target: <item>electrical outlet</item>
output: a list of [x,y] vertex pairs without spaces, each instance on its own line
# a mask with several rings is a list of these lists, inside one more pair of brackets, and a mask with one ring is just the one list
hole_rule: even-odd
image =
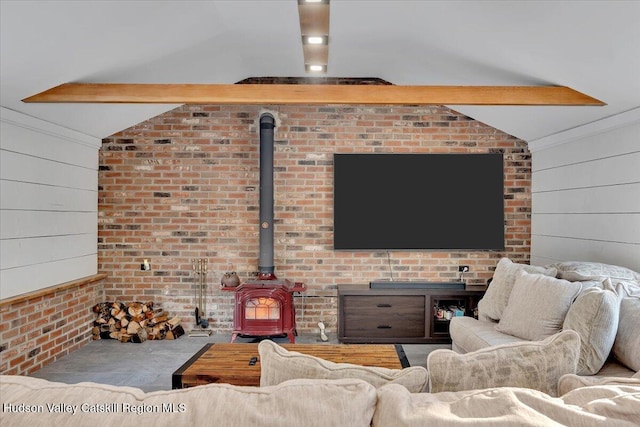
[[469,272],[469,266],[465,265],[459,265],[458,267],[458,271],[462,273],[467,272]]

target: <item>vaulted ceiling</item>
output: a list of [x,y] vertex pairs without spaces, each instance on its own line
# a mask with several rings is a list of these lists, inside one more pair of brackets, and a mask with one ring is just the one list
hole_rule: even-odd
[[[605,102],[605,106],[555,106],[533,107],[448,105],[453,109],[523,139],[531,141],[640,106],[640,1],[473,1],[331,0],[328,77],[377,77],[398,85],[565,85]],[[304,68],[297,0],[157,1],[40,1],[0,0],[0,105],[100,138],[105,137],[177,106],[173,104],[26,104],[20,100],[66,82],[145,83],[197,83],[230,84],[249,77],[309,77]]]

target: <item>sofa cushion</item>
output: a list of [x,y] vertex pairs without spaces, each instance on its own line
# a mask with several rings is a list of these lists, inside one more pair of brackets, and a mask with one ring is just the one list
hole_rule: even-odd
[[632,377],[628,378],[620,377],[604,377],[586,376],[571,374],[561,376],[558,382],[558,396],[561,396],[577,388],[601,385],[628,385],[640,387],[640,377],[636,378]]
[[449,330],[452,343],[452,349],[459,353],[465,353],[481,349],[490,346],[522,341],[524,339],[496,331],[497,323],[480,321],[468,316],[458,316],[451,319]]
[[[138,389],[90,383],[82,383],[70,385],[33,378],[17,376],[0,376],[0,394],[3,404],[26,405],[43,410],[36,412],[6,412],[2,414],[2,426],[118,426],[135,425],[172,427],[201,425],[224,426],[298,426],[316,425],[322,419],[322,425],[345,426],[369,426],[374,412],[377,398],[375,388],[363,381],[355,379],[333,380],[297,380],[266,388],[236,386],[225,384],[209,384],[185,389],[145,393]],[[47,404],[63,404],[76,410],[75,414],[53,412]]]
[[355,378],[363,380],[377,387],[390,383],[394,383],[402,385],[412,392],[421,392],[426,388],[428,381],[428,373],[424,367],[418,366],[395,370],[386,368],[365,366],[346,363],[336,363],[313,356],[287,350],[270,340],[262,340],[258,347],[260,358],[261,375],[260,386],[269,386],[278,384],[288,380],[300,378],[313,379],[326,379]]
[[582,375],[592,375],[597,373],[604,365],[612,349],[618,328],[620,300],[616,294],[609,290],[591,287],[581,292],[569,309],[563,324],[563,329],[572,329],[580,335],[581,341],[581,348],[577,374]]
[[640,371],[640,297],[626,297],[621,300],[620,307],[618,328],[613,347],[613,354],[621,363],[635,371]]
[[604,386],[577,390],[562,398],[555,398],[538,391],[509,387],[457,392],[411,394],[401,387],[392,384],[378,389],[378,401],[372,423],[372,427],[445,426],[449,427],[466,426],[508,427],[517,426],[548,426],[552,425],[601,427],[638,425],[640,414],[637,410],[640,400],[640,387],[622,386]]
[[640,273],[624,267],[594,262],[576,261],[566,261],[549,265],[546,267],[558,269],[557,277],[570,281],[601,280],[607,278],[614,280],[628,280],[636,282],[640,282]]
[[506,308],[495,330],[529,340],[539,340],[556,333],[562,329],[563,322],[571,304],[580,292],[582,285],[578,282],[571,282],[539,274],[530,274],[523,271],[519,272]]
[[433,393],[445,391],[456,391],[494,387],[523,387],[539,390],[551,395],[555,395],[559,378],[565,374],[576,372],[580,348],[580,340],[576,331],[566,330],[540,341],[510,343],[486,348],[465,354],[459,354],[449,350],[440,349],[432,351],[427,358],[427,368],[430,378],[430,391]]
[[600,371],[593,376],[600,377],[616,377],[629,378],[634,376],[637,372],[624,365],[618,361],[615,357],[609,357],[609,358]]
[[483,297],[478,304],[478,309],[479,317],[483,319],[489,318],[494,320],[499,321],[506,307],[517,275],[520,271],[526,271],[532,273],[539,273],[555,277],[556,273],[556,269],[515,263],[507,258],[501,258],[497,265],[490,285],[487,289]]

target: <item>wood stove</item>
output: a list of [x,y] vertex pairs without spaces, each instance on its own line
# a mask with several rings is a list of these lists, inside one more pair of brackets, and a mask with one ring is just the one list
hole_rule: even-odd
[[269,279],[271,280],[258,280],[248,281],[236,287],[222,287],[226,291],[231,291],[235,292],[234,325],[231,339],[233,343],[238,336],[267,336],[286,335],[291,343],[295,343],[296,328],[295,309],[293,298],[293,293],[306,291],[306,286],[302,283],[293,283],[288,280]]
[[296,327],[295,310],[293,296],[293,292],[303,292],[307,289],[303,283],[277,279],[275,275],[273,224],[274,220],[273,173],[274,169],[273,161],[275,117],[271,114],[265,113],[260,116],[260,229],[259,268],[257,280],[249,280],[237,286],[223,286],[222,290],[235,292],[234,323],[231,342],[234,342],[238,336],[265,336],[286,335],[291,343],[295,343]]

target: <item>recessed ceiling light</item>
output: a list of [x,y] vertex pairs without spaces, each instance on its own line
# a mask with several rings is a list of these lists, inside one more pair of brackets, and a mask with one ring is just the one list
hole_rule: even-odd
[[309,36],[304,35],[302,38],[303,44],[308,45],[324,45],[328,44],[328,37],[326,36]]
[[326,71],[326,65],[314,64],[306,64],[307,71],[316,72],[321,72]]

